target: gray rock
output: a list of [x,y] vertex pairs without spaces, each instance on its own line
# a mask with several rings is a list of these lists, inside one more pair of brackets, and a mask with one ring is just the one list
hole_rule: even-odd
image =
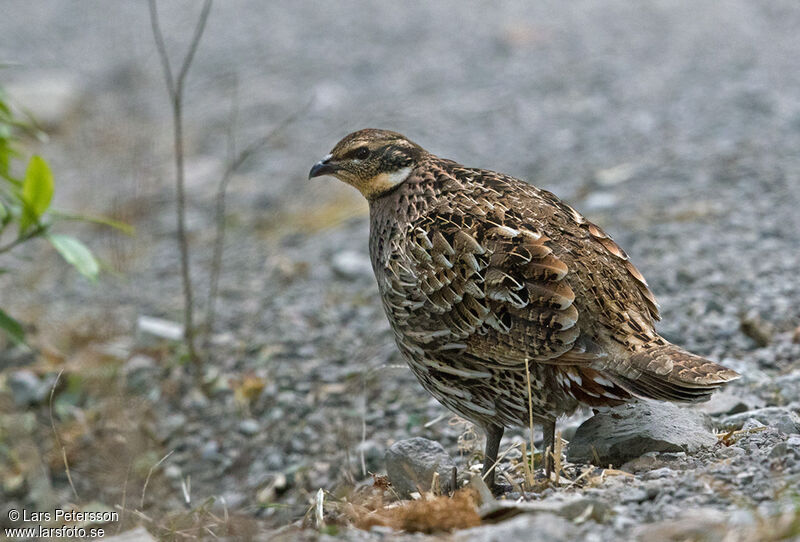
[[216,460],[219,456],[219,445],[216,441],[212,440],[207,442],[203,446],[201,450],[201,457],[205,460]]
[[643,476],[646,480],[655,480],[665,478],[669,478],[675,474],[674,470],[667,467],[662,467],[650,471]]
[[156,342],[152,339],[163,339],[171,341],[180,341],[183,337],[183,326],[178,323],[164,319],[146,316],[140,316],[137,321],[137,342],[141,345],[147,345]]
[[442,490],[446,492],[451,490],[452,471],[456,464],[449,455],[439,443],[420,437],[397,441],[388,449],[385,456],[387,473],[394,489],[402,497],[407,497],[414,491],[430,491],[434,472],[439,472],[439,479]]
[[13,372],[8,379],[7,383],[12,395],[15,404],[22,406],[32,405],[42,402],[48,396],[51,385],[41,379],[33,372],[26,369]]
[[621,503],[640,503],[649,499],[648,492],[641,488],[633,487],[625,490],[621,493],[620,498]]
[[774,458],[779,458],[784,456],[788,454],[790,448],[786,442],[780,442],[773,447],[767,457]]
[[775,427],[780,431],[787,434],[791,434],[800,433],[800,416],[788,408],[784,407],[767,407],[725,417],[720,422],[720,427],[727,430],[743,428],[749,419],[753,419],[767,426]]
[[650,401],[640,401],[620,406],[598,414],[583,423],[578,429],[569,446],[567,457],[570,462],[619,465],[648,452],[678,452],[683,451],[692,453],[703,447],[715,445],[717,439],[704,425],[704,418],[696,412],[678,407],[670,403]]
[[742,425],[741,430],[746,431],[751,431],[767,427],[755,418],[750,418],[745,421],[746,422]]
[[538,513],[536,514],[523,514],[497,524],[491,524],[459,531],[454,534],[452,540],[468,542],[502,542],[537,539],[552,542],[564,541],[577,539],[577,528],[570,522],[556,515],[548,513]]
[[333,255],[331,263],[333,271],[338,275],[343,278],[352,280],[357,278],[370,277],[374,274],[372,268],[369,258],[364,253],[360,252],[346,250],[337,253]]
[[239,425],[239,429],[243,434],[252,436],[260,432],[261,429],[257,421],[251,418],[247,418],[249,419],[242,420]]

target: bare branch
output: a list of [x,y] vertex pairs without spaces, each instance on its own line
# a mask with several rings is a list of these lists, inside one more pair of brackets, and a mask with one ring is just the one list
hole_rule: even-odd
[[174,99],[176,94],[174,81],[168,55],[166,49],[162,32],[160,26],[156,2],[156,0],[149,0],[149,8],[151,23],[151,28],[153,32],[155,44],[157,49],[164,73],[164,76],[171,99]]
[[[310,108],[314,101],[313,98],[302,107],[287,117],[266,134],[252,142],[237,155],[235,151],[234,129],[230,129],[228,144],[228,163],[219,184],[216,196],[215,218],[216,222],[216,233],[211,266],[209,291],[207,300],[205,330],[203,342],[207,346],[214,326],[216,301],[218,294],[218,286],[222,265],[222,259],[224,248],[226,201],[227,188],[234,173],[252,156],[268,144],[277,134],[290,125]],[[238,108],[237,97],[235,93],[231,124],[235,124]]]
[[176,86],[176,94],[182,94],[183,84],[196,52],[205,29],[212,4],[212,0],[206,0],[201,11],[189,49],[178,74]]
[[186,208],[184,153],[183,118],[182,112],[183,104],[183,85],[201,39],[210,11],[212,0],[206,0],[195,28],[193,37],[176,79],[171,68],[158,18],[156,0],[149,0],[152,32],[160,59],[171,100],[173,116],[173,126],[177,200],[176,204],[177,234],[180,253],[184,300],[184,339],[191,361],[198,365],[200,361],[195,345],[194,312],[194,302],[191,275],[189,243],[186,231],[185,206]]

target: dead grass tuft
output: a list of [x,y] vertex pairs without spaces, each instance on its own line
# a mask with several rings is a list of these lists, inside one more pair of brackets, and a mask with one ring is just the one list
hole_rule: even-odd
[[367,530],[374,526],[385,526],[397,530],[426,533],[446,532],[478,526],[481,522],[477,509],[475,491],[471,489],[463,489],[458,491],[451,497],[427,495],[419,500],[394,503],[371,510],[363,506],[351,506],[348,515],[351,521],[356,527]]

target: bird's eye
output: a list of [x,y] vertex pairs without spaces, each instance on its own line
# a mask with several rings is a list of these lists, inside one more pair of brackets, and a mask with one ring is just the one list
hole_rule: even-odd
[[362,160],[367,159],[370,153],[369,148],[365,146],[361,147],[360,147],[354,151],[354,157],[357,159]]

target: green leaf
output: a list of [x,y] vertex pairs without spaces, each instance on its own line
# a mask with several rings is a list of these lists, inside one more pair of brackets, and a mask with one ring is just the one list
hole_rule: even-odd
[[19,344],[24,343],[25,335],[23,328],[19,322],[0,309],[0,329],[4,331],[14,343]]
[[71,236],[56,234],[46,235],[52,245],[68,263],[74,266],[78,272],[93,281],[97,279],[99,272],[99,265],[92,253],[84,244],[77,239]]
[[39,156],[33,156],[29,162],[23,184],[21,193],[24,204],[24,211],[20,220],[20,230],[24,231],[37,222],[48,208],[52,200],[54,191],[54,184],[52,172],[44,159]]
[[57,218],[68,220],[74,220],[93,223],[110,227],[118,230],[127,235],[132,236],[135,234],[135,228],[130,224],[107,217],[72,213],[56,210],[52,210],[51,215]]

